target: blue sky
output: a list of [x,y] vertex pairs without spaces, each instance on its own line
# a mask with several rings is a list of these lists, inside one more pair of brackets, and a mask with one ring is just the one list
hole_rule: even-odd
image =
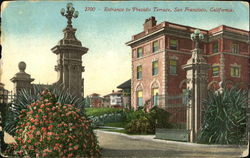
[[[241,2],[224,2],[204,1],[198,2],[194,1],[190,2],[186,1],[179,2],[161,1],[154,2],[150,1],[105,2],[95,1],[73,1],[74,8],[79,11],[79,17],[73,20],[73,25],[77,30],[76,36],[81,41],[84,46],[89,48],[89,52],[83,56],[83,64],[86,70],[83,74],[85,81],[85,94],[89,94],[95,92],[104,95],[110,92],[120,84],[131,77],[131,50],[125,43],[131,40],[131,36],[142,31],[145,19],[151,16],[155,16],[158,22],[168,21],[179,24],[186,25],[203,29],[210,29],[222,25],[226,25],[246,30],[249,30],[249,7]],[[3,36],[1,40],[3,48],[2,72],[2,81],[10,91],[14,86],[9,80],[18,70],[17,66],[19,61],[25,61],[27,65],[26,71],[35,79],[35,83],[52,83],[56,81],[56,73],[53,68],[56,64],[56,55],[50,51],[63,36],[62,30],[66,25],[66,19],[60,15],[60,10],[65,7],[68,2],[36,1],[32,2],[26,1],[16,2],[4,2],[1,13],[2,19],[2,34]],[[207,9],[208,12],[154,12],[153,7],[173,9],[177,8],[182,9],[186,7]],[[141,8],[151,8],[150,12],[104,12],[104,7],[115,8],[130,8],[134,7]],[[210,12],[211,7],[216,8],[233,9],[233,12]],[[93,12],[85,12],[85,7],[94,7],[97,9]]]

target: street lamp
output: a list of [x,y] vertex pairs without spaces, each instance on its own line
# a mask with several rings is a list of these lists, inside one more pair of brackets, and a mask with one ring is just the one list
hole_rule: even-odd
[[191,34],[191,38],[195,43],[195,49],[199,49],[199,43],[204,39],[204,35],[201,33],[199,29],[197,29],[194,31],[195,32]]
[[61,15],[66,17],[68,21],[66,22],[68,23],[67,27],[72,27],[72,23],[71,19],[74,18],[72,17],[77,18],[79,14],[79,12],[74,10],[76,9],[74,8],[72,3],[68,3],[66,6],[67,9],[65,10],[63,7],[61,10]]

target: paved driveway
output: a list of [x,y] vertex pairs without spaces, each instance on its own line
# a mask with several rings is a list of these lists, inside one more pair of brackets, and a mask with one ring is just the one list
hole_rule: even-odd
[[190,157],[195,158],[206,158],[204,157],[211,158],[219,158],[223,157],[226,158],[235,157],[239,157],[245,148],[239,147],[213,147],[205,145],[206,146],[195,145],[182,143],[168,142],[160,140],[154,140],[150,139],[150,136],[146,137],[136,137],[110,133],[111,132],[101,131],[97,130],[96,132],[98,137],[99,142],[102,149],[103,157],[181,157],[186,158]]

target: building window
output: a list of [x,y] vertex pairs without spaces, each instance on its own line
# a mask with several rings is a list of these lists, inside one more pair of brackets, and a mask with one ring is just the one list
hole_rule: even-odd
[[152,74],[153,76],[158,74],[158,61],[154,61],[153,63],[152,61]]
[[170,44],[170,49],[175,50],[177,50],[177,40],[171,39],[170,38],[170,42],[169,46]]
[[231,76],[234,77],[240,77],[240,68],[238,67],[231,67]]
[[238,54],[239,52],[239,45],[235,43],[233,44],[232,45],[232,53],[234,54]]
[[152,99],[153,103],[152,101],[154,107],[155,106],[160,105],[158,104],[159,102],[159,92],[158,88],[154,88],[152,92],[153,98],[152,97],[153,101]]
[[212,49],[213,53],[218,53],[218,41],[214,43],[213,44],[213,51]]
[[137,79],[141,79],[142,77],[142,65],[138,66],[137,67]]
[[159,49],[159,42],[158,41],[154,41],[153,44],[153,53],[158,51]]
[[142,105],[143,107],[143,94],[141,90],[139,91],[137,91],[137,106],[141,107]]
[[139,58],[143,56],[143,51],[141,47],[137,49],[137,58]]
[[171,58],[170,63],[170,74],[177,74],[177,60],[172,60]]
[[219,76],[219,66],[213,66],[212,69],[212,75],[215,76]]

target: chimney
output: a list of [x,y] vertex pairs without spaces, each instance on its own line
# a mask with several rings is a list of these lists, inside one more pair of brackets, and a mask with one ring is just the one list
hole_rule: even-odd
[[144,26],[144,31],[146,31],[150,29],[155,26],[156,26],[157,21],[156,20],[154,16],[151,17],[145,20],[145,22],[143,26]]

